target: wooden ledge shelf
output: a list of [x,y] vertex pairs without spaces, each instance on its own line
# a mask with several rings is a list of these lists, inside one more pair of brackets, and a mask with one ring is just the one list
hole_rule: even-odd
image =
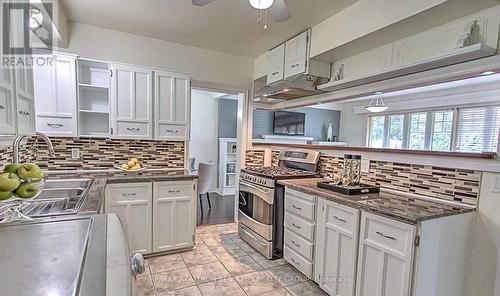
[[463,152],[446,152],[423,150],[394,149],[382,148],[354,147],[343,147],[322,145],[306,144],[293,144],[271,143],[253,143],[251,148],[249,150],[256,148],[275,147],[282,147],[304,149],[320,150],[339,151],[356,151],[363,152],[386,153],[408,154],[413,155],[447,157],[481,159],[487,159],[491,160],[496,159],[498,153],[492,152],[483,152],[479,153]]

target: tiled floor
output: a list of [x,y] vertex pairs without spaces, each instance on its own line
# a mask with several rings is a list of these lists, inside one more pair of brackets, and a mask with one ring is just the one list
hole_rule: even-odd
[[138,277],[139,295],[178,296],[227,296],[252,296],[260,295],[264,296],[315,295],[321,296],[326,294],[293,267],[281,259],[271,261],[266,259],[238,237],[236,223],[197,227],[196,232],[197,242],[195,250],[147,259],[147,272]]

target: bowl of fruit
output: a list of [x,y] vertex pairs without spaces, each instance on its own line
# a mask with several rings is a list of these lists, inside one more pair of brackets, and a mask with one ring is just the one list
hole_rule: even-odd
[[36,198],[41,192],[45,184],[43,171],[34,163],[19,164],[15,163],[6,165],[2,173],[0,173],[0,201],[6,201],[12,199],[18,199],[27,200]]
[[142,167],[137,158],[131,158],[125,163],[123,163],[119,165],[115,165],[115,168],[119,169],[125,172],[132,173],[136,173],[141,172],[145,170],[146,169]]

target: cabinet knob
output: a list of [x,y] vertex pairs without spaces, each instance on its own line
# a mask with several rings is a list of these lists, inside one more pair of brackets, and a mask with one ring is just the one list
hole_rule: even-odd
[[7,108],[3,105],[0,105],[0,111],[1,109],[5,109]]
[[59,128],[64,126],[63,124],[57,123],[47,123],[47,126],[55,128]]
[[25,116],[30,115],[30,112],[21,110],[20,109],[19,114],[23,115],[27,115]]
[[299,66],[301,64],[295,64],[290,66],[292,67],[290,68],[294,68]]

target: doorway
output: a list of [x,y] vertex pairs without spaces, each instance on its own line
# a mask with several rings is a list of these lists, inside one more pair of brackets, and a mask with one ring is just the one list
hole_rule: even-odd
[[209,225],[235,222],[234,208],[236,207],[236,191],[238,179],[238,171],[241,158],[240,153],[241,133],[238,129],[241,125],[242,118],[239,114],[244,105],[244,93],[232,93],[223,91],[197,88],[193,88],[191,94],[191,139],[188,146],[188,163],[189,169],[199,174],[198,186],[197,219],[197,225]]

